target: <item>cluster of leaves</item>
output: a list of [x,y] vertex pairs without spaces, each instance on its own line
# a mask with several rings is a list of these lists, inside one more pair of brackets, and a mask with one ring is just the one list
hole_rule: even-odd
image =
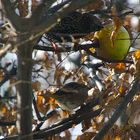
[[[62,19],[62,22],[59,23],[47,33],[42,36],[39,40],[39,43],[34,46],[34,57],[33,61],[34,65],[33,70],[33,80],[32,84],[33,92],[33,115],[34,113],[33,122],[34,138],[47,138],[59,140],[72,139],[73,133],[67,128],[76,129],[77,124],[81,123],[82,134],[76,136],[76,140],[90,140],[103,128],[106,121],[110,120],[112,115],[124,99],[124,98],[130,91],[134,81],[138,74],[137,74],[140,70],[140,50],[135,50],[129,53],[126,60],[118,63],[114,62],[106,62],[103,60],[98,60],[86,50],[86,46],[80,44],[81,40],[83,42],[92,39],[92,34],[88,34],[99,29],[104,21],[112,17],[111,10],[112,4],[107,1],[100,0],[92,5],[87,6],[73,13]],[[0,100],[0,134],[3,136],[17,134],[17,132],[15,124],[17,112],[15,86],[19,83],[16,80],[16,69],[13,65],[9,71],[8,68],[11,64],[7,63],[3,68],[1,65],[0,74],[0,88],[9,80],[10,81],[6,91],[1,93]],[[60,87],[70,81],[74,81],[88,85],[92,88],[92,96],[86,106],[81,108],[73,114],[70,115],[61,110],[54,99],[50,98],[44,98],[38,95],[46,91],[53,93]],[[134,139],[134,140],[139,138],[139,132],[140,124],[139,120],[140,116],[139,110],[140,100],[140,89],[131,101],[126,110],[121,115],[119,120],[115,124],[112,128],[103,139],[107,140]],[[20,16],[23,17],[30,15],[30,12],[34,11],[39,3],[35,0],[32,0],[32,4],[30,8],[27,0],[22,1],[18,0],[16,4]],[[133,29],[128,21],[128,17],[130,20],[132,17],[128,15],[124,21],[132,36]],[[99,14],[100,20],[95,17],[90,16],[91,13]],[[7,26],[0,28],[5,31],[6,31],[11,27]],[[3,44],[8,41],[9,37],[3,38]],[[78,20],[84,24],[77,26],[77,20]],[[105,1],[107,6],[107,10],[103,10]],[[74,47],[70,47],[68,43],[74,44]],[[88,13],[88,17],[86,14],[81,14],[82,11]],[[89,25],[87,23],[86,19],[90,19]],[[132,47],[135,47],[135,42],[133,41]],[[64,131],[64,136],[59,135]],[[39,131],[42,126],[44,130]],[[41,57],[37,55],[41,52]],[[66,31],[67,27],[71,27]],[[138,28],[136,32],[140,32]],[[68,38],[72,40],[64,40]],[[43,50],[43,53],[38,50]],[[97,21],[93,23],[94,19]],[[90,26],[94,24],[93,28]],[[70,68],[68,70],[68,63]],[[76,54],[78,50],[79,54]],[[70,56],[74,54],[76,56]],[[91,27],[89,31],[89,26]]]

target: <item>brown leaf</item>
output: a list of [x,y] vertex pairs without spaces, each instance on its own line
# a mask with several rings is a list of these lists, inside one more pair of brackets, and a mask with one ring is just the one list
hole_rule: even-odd
[[32,82],[32,88],[36,91],[38,91],[40,89],[41,85],[42,84],[38,81],[34,81],[36,82]]
[[84,7],[84,9],[88,10],[86,11],[93,10],[97,10],[102,9],[105,5],[105,1],[103,0],[97,0],[95,1],[93,2],[95,3],[90,3],[90,4]]
[[18,6],[19,12],[21,17],[23,17],[27,16],[28,12],[28,1],[24,0],[25,1],[19,0],[18,1]]
[[104,136],[103,140],[112,140],[112,135],[108,134]]
[[56,68],[54,76],[54,80],[56,80],[57,85],[60,86],[62,85],[61,80],[62,76],[64,75],[63,70],[64,72],[64,68]]
[[82,123],[82,130],[83,132],[90,128],[92,124],[90,119],[88,120],[84,120]]
[[76,138],[76,140],[90,140],[94,137],[96,133],[92,132],[86,132]]
[[43,101],[43,97],[41,96],[37,96],[37,102],[36,100],[37,104],[37,105],[39,112],[43,113],[45,115],[48,110],[49,107],[46,105],[44,105]]
[[0,81],[3,80],[4,77],[3,72],[4,71],[0,71]]

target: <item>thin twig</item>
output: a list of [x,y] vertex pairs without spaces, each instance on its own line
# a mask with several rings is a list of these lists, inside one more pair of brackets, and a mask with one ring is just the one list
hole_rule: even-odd
[[113,63],[128,63],[133,64],[133,61],[125,59],[123,60],[118,60],[106,59],[102,57],[99,56],[98,57],[96,53],[91,53],[93,52],[89,51],[89,48],[93,48],[94,46],[94,48],[98,47],[98,44],[97,44],[93,42],[94,43],[82,45],[80,44],[75,45],[75,47],[66,47],[60,48],[54,49],[56,48],[51,47],[36,45],[35,44],[34,49],[46,51],[58,52],[62,53],[60,52],[68,52],[73,51],[84,50],[90,55],[98,59],[102,60],[106,62]]
[[16,121],[7,122],[3,121],[0,121],[0,126],[7,126],[16,125]]
[[43,119],[42,118],[38,110],[36,102],[34,95],[33,93],[33,104],[36,114],[37,117],[39,121]]

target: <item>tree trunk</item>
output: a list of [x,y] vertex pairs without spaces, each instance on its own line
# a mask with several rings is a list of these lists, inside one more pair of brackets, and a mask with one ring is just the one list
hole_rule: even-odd
[[23,45],[18,48],[18,69],[17,74],[18,76],[17,94],[17,128],[19,136],[19,140],[32,140],[32,88],[31,84],[32,68],[32,45],[28,43],[28,44]]

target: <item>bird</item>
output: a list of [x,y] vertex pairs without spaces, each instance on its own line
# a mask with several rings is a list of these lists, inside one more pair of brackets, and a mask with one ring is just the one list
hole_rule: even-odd
[[62,88],[58,89],[54,94],[48,93],[43,94],[40,96],[47,97],[51,97],[55,99],[62,110],[71,112],[75,109],[82,105],[87,100],[88,96],[88,92],[90,89],[89,87],[83,84],[81,84],[77,82],[72,82],[65,84]]
[[76,39],[81,38],[90,33],[93,32],[97,31],[103,28],[103,26],[101,22],[98,17],[93,15],[94,14],[88,13],[81,13],[76,11],[68,14],[68,15],[61,19],[61,21],[54,27],[48,32],[46,34],[47,37],[53,41],[58,42],[71,42],[73,39],[78,40]]

